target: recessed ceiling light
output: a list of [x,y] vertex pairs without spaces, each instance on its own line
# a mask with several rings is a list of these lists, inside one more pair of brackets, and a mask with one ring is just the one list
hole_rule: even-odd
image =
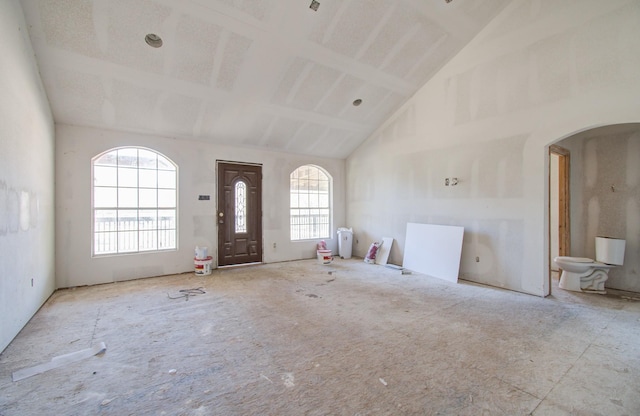
[[152,47],[157,48],[162,47],[163,43],[162,39],[157,35],[152,33],[150,33],[145,36],[145,39],[146,43]]
[[320,5],[319,1],[313,0],[312,1],[310,5],[310,9],[317,11]]
[[353,101],[353,104],[354,106],[358,106],[362,103],[362,99],[357,99]]

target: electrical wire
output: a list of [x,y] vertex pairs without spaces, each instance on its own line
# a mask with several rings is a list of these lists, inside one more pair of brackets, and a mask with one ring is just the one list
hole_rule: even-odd
[[206,293],[201,286],[200,288],[186,289],[179,290],[180,295],[174,297],[170,296],[167,292],[168,299],[176,299],[185,298],[186,301],[188,301],[190,296],[195,296],[199,294],[204,294]]

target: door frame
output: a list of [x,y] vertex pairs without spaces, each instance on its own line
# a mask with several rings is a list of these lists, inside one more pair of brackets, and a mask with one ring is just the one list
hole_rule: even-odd
[[[216,197],[216,207],[215,216],[217,235],[217,261],[218,267],[232,267],[236,266],[260,263],[264,263],[263,223],[262,206],[262,164],[258,163],[254,163],[224,160],[217,159],[216,162],[216,182],[217,186]],[[256,223],[258,227],[256,240],[258,247],[259,258],[254,261],[242,262],[226,264],[221,264],[224,257],[224,248],[220,243],[223,239],[222,234],[224,231],[224,227],[221,227],[220,214],[224,203],[221,199],[221,185],[224,181],[221,165],[234,165],[255,168],[259,168],[258,187],[257,204],[258,202]]]
[[[549,161],[552,155],[558,156],[558,204],[558,256],[566,256],[570,255],[570,245],[571,243],[570,232],[570,150],[554,144],[549,146]],[[552,271],[551,267],[553,259],[551,259],[551,221],[549,221],[549,228],[548,232],[549,240],[549,249],[548,253],[549,259],[549,287],[551,292],[551,277]],[[551,166],[549,162],[549,204],[548,208],[551,219],[551,176],[550,172]]]

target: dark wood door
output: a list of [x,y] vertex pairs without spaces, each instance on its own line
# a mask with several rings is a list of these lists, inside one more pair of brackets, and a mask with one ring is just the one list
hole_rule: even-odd
[[218,228],[218,265],[222,266],[258,262],[262,262],[262,228],[261,185],[262,179],[261,166],[222,162],[218,162],[218,210],[217,214]]

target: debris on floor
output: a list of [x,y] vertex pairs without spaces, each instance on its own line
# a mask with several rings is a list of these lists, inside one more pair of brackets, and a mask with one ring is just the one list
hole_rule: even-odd
[[170,296],[167,292],[168,299],[178,299],[185,298],[186,301],[188,301],[190,296],[195,296],[199,294],[204,294],[206,293],[201,286],[200,288],[189,289],[185,289],[179,290],[179,295],[174,297]]
[[365,255],[364,262],[367,263],[374,264],[375,262],[377,252],[381,244],[381,243],[377,242],[373,242],[369,248],[369,249],[366,256]]
[[23,369],[13,372],[12,376],[13,382],[18,381],[50,370],[56,368],[97,355],[104,354],[106,351],[106,345],[103,341],[95,345],[94,347],[59,356],[52,358],[50,362]]
[[386,381],[382,378],[379,378],[380,383],[381,383],[385,386],[387,386],[388,385]]
[[281,375],[281,379],[283,382],[284,386],[290,388],[295,387],[295,378],[293,374],[294,373],[283,373],[285,374]]

